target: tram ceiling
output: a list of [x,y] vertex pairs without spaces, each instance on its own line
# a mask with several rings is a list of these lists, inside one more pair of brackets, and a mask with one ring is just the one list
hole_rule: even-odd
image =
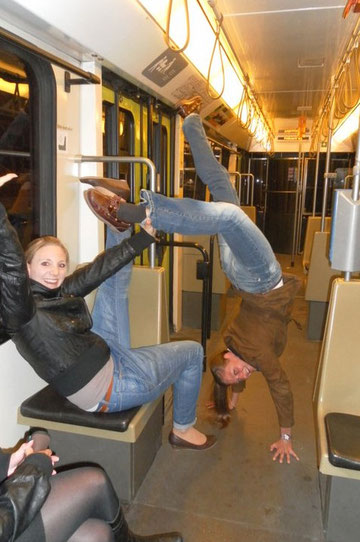
[[[316,117],[329,89],[330,82],[358,20],[358,14],[351,12],[345,20],[342,16],[346,0],[227,0],[123,0],[106,0],[107,9],[98,10],[97,3],[90,3],[85,0],[65,0],[51,3],[51,9],[41,0],[1,0],[0,25],[11,31],[17,26],[30,42],[34,39],[65,55],[79,64],[93,60],[172,107],[180,99],[195,93],[202,95],[204,103],[202,111],[205,119],[209,116],[219,134],[247,150],[253,139],[267,150],[279,127],[276,119],[295,119],[303,114],[311,120]],[[185,48],[186,36],[176,42],[179,23],[178,8],[187,4],[207,13],[211,35],[206,43],[204,26],[200,27],[192,9],[192,20],[188,26],[191,30],[190,46]],[[216,65],[219,55],[217,51],[213,65],[210,57],[216,32],[215,10],[222,15],[220,39],[225,37],[230,47],[225,46],[227,61],[233,71],[233,65],[239,64],[244,77],[236,70],[236,77],[224,77]],[[170,41],[165,42],[167,8],[173,5],[173,23],[169,27]],[[167,65],[162,65],[170,42],[182,50],[173,54],[174,59],[166,58]],[[192,44],[192,50],[200,50],[200,59],[204,65],[199,67],[189,53]],[[221,84],[214,86],[214,78],[220,74],[219,81],[230,81],[222,95]],[[166,80],[167,71],[175,61],[179,68]],[[217,115],[223,101],[228,109],[218,120]],[[220,98],[214,99],[214,90],[208,92],[211,85]],[[184,9],[180,10],[180,18],[184,24]]]
[[216,0],[216,7],[224,16],[223,27],[231,42],[243,71],[248,74],[257,98],[263,109],[273,118],[286,118],[299,117],[305,109],[307,117],[314,118],[329,87],[331,75],[335,72],[340,56],[345,49],[357,22],[358,14],[351,13],[345,20],[342,16],[346,0],[277,0]]

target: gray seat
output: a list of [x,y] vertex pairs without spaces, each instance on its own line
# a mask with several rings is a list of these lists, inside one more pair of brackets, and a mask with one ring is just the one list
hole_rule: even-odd
[[51,387],[51,386],[47,386],[28,398],[21,404],[20,411],[22,415],[27,417],[76,425],[101,429],[106,429],[111,431],[124,432],[127,430],[130,423],[141,407],[133,408],[122,412],[106,413],[97,413],[87,412],[79,408],[60,395]]
[[325,423],[328,446],[329,458],[330,463],[335,466],[355,470],[360,470],[360,416],[353,415],[342,413],[328,413],[325,417]]

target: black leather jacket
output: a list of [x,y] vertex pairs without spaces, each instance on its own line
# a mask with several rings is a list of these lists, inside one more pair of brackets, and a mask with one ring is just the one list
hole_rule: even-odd
[[0,451],[0,542],[13,542],[29,525],[32,522],[44,503],[50,490],[50,483],[49,481],[53,467],[50,458],[43,454],[33,454],[27,457],[11,476],[6,479],[6,475],[10,458],[10,454],[5,454]]
[[39,376],[54,387],[62,395],[71,395],[87,384],[98,372],[109,358],[110,352],[107,344],[102,338],[91,331],[92,320],[83,297],[89,293],[129,262],[154,240],[143,231],[117,245],[103,252],[91,263],[77,270],[65,279],[60,288],[50,289],[28,278],[23,252],[15,231],[7,219],[4,207],[0,203],[0,313],[2,326],[10,336],[22,356],[28,361]]

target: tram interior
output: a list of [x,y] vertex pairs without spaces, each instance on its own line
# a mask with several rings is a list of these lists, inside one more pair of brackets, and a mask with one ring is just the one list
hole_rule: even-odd
[[[222,347],[222,334],[242,302],[221,269],[216,239],[205,236],[166,235],[160,232],[156,248],[136,258],[130,295],[131,347],[185,339],[199,341],[205,349],[203,379],[196,418],[200,430],[217,436],[217,445],[205,452],[174,450],[167,441],[172,422],[172,395],[169,389],[160,404],[146,410],[134,441],[106,436],[74,427],[64,448],[73,446],[81,456],[83,446],[94,446],[94,455],[122,446],[119,456],[131,449],[127,475],[130,491],[122,498],[130,526],[139,534],[180,530],[186,542],[308,542],[356,542],[360,526],[356,504],[360,496],[360,406],[357,381],[359,292],[359,105],[360,95],[359,40],[360,1],[214,0],[109,0],[105,2],[25,0],[0,0],[0,175],[15,171],[19,177],[0,188],[0,199],[24,246],[39,235],[57,235],[69,248],[71,269],[92,259],[104,248],[105,230],[87,208],[79,178],[93,176],[128,180],[132,202],[139,202],[140,189],[145,187],[165,195],[211,201],[209,190],[196,173],[188,142],[184,139],[176,106],[179,100],[200,94],[203,104],[200,114],[214,155],[228,171],[240,198],[240,205],[269,241],[284,272],[296,274],[301,282],[288,328],[288,341],[280,362],[289,377],[294,397],[295,419],[292,444],[300,460],[292,459],[290,464],[273,461],[269,446],[278,439],[279,427],[273,402],[263,375],[255,373],[247,383],[225,429],[216,424],[212,400],[213,379],[208,365]],[[2,447],[11,450],[34,420],[18,411],[22,403],[46,385],[20,356],[11,340],[1,344],[0,376],[2,419]],[[58,446],[68,429],[49,422]],[[331,425],[333,413],[345,417]],[[154,421],[159,414],[160,430]],[[91,309],[93,297],[86,298]]]

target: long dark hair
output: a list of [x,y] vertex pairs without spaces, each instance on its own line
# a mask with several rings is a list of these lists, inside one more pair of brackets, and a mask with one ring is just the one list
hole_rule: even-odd
[[228,390],[229,386],[223,383],[222,378],[224,359],[223,357],[226,351],[223,351],[215,356],[210,362],[211,370],[214,380],[213,393],[213,397],[217,421],[224,429],[229,423],[231,418],[228,403]]

